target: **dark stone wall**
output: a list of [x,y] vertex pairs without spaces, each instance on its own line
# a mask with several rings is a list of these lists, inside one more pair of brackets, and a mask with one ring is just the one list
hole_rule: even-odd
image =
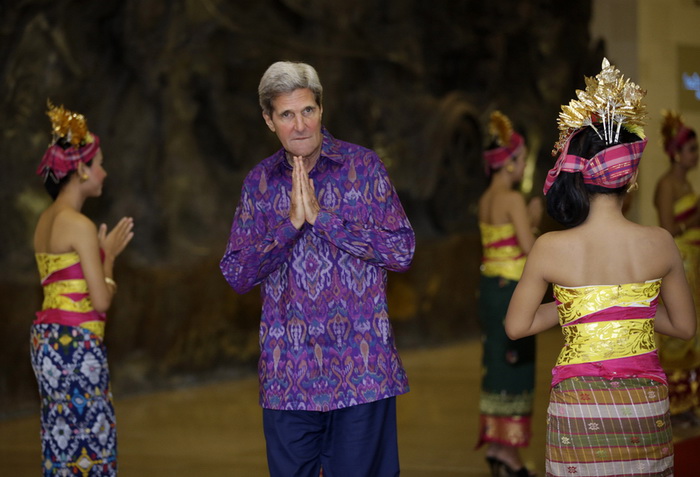
[[34,172],[49,138],[49,122],[45,115],[46,98],[87,115],[91,130],[100,135],[109,177],[102,198],[87,203],[84,212],[96,221],[112,225],[124,214],[135,217],[136,237],[115,268],[120,291],[109,317],[107,342],[117,395],[255,371],[259,294],[235,295],[217,270],[244,175],[254,164],[280,147],[262,121],[256,94],[259,77],[270,63],[282,59],[306,61],[317,68],[324,86],[324,121],[334,136],[377,149],[385,161],[417,233],[418,247],[412,271],[390,276],[390,310],[400,347],[430,345],[476,334],[475,300],[480,248],[475,218],[475,200],[485,186],[480,159],[482,125],[490,110],[497,107],[508,113],[539,156],[534,188],[539,191],[556,133],[555,119],[562,101],[567,103],[583,76],[598,72],[602,46],[591,47],[588,32],[590,1],[564,2],[554,0],[480,1],[356,0],[348,3],[313,0],[71,0],[0,2],[0,155],[3,172],[0,176],[0,292],[5,307],[4,332],[0,336],[0,416],[37,407],[36,388],[28,358],[28,328],[41,299],[31,246],[34,221],[49,199]]

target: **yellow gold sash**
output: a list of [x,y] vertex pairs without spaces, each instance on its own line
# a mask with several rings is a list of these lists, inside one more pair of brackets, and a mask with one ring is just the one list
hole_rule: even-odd
[[483,248],[484,260],[481,266],[481,271],[482,275],[490,277],[503,277],[510,280],[517,281],[521,278],[525,264],[526,258],[523,254],[522,249],[517,245],[507,245],[496,247],[491,244],[515,237],[515,229],[513,224],[509,224],[494,225],[483,223],[479,223]]
[[627,320],[596,322],[570,325],[562,328],[566,344],[562,350],[557,361],[557,365],[565,365],[586,363],[640,355],[647,353],[656,349],[654,338],[654,319],[629,319]]
[[560,303],[557,308],[560,324],[564,326],[577,320],[584,316],[615,306],[620,307],[649,307],[654,299],[658,296],[662,280],[655,280],[646,282],[617,285],[602,285],[570,288],[553,285],[554,296]]
[[481,274],[488,277],[501,277],[515,281],[519,281],[522,275],[524,269],[526,258],[522,257],[519,259],[514,260],[488,261],[481,264]]
[[41,279],[44,280],[47,276],[56,271],[67,268],[79,262],[80,260],[77,252],[68,252],[59,254],[39,253],[35,254],[35,257],[40,275]]

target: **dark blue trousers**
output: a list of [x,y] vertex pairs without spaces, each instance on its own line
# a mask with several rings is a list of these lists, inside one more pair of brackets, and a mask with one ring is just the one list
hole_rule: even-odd
[[319,477],[319,469],[323,468],[323,477],[394,477],[399,475],[399,467],[396,418],[396,397],[327,412],[277,410],[263,409],[263,427],[266,440],[268,464],[271,477]]

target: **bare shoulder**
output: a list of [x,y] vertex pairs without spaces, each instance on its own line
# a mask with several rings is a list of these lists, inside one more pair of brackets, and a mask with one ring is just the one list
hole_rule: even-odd
[[54,220],[54,226],[57,232],[63,234],[70,236],[81,236],[85,234],[97,234],[97,229],[95,225],[88,217],[76,210],[69,208],[65,208],[58,212],[57,213]]
[[528,255],[528,260],[534,259],[547,258],[546,262],[552,262],[552,257],[565,256],[568,252],[570,245],[567,232],[565,231],[553,231],[545,233],[536,239],[532,249]]
[[554,249],[556,248],[565,247],[568,240],[570,240],[569,231],[565,230],[561,230],[559,231],[553,231],[547,232],[543,234],[537,239],[536,243],[538,246],[550,248]]
[[640,232],[644,235],[646,239],[645,241],[651,246],[667,246],[677,248],[673,237],[670,232],[662,227],[656,226],[648,226],[638,225]]
[[504,191],[501,195],[501,200],[506,201],[510,203],[520,203],[525,204],[525,200],[523,196],[519,191],[515,190]]

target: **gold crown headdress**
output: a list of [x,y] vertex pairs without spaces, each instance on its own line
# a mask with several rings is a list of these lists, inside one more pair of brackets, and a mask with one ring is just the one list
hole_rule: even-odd
[[55,143],[58,139],[65,138],[73,147],[77,148],[88,143],[92,142],[92,136],[88,130],[85,118],[82,114],[74,113],[64,108],[63,105],[57,107],[47,100],[47,105],[48,109],[47,114],[52,122],[52,134],[53,136],[52,143]]
[[[47,114],[52,122],[52,140],[43,156],[36,173],[43,177],[45,182],[50,176],[54,183],[58,183],[69,173],[77,168],[80,162],[87,163],[96,155],[100,147],[100,141],[98,136],[88,131],[86,121],[83,115],[71,112],[62,106],[56,107],[48,99],[47,104],[48,109]],[[64,139],[68,144],[59,143],[59,139]]]
[[680,130],[684,125],[681,115],[673,111],[667,110],[662,110],[662,118],[661,131],[662,137],[665,141],[672,140],[677,135]]
[[491,112],[488,130],[491,137],[496,139],[497,144],[500,146],[506,146],[510,144],[513,129],[512,124],[509,118],[499,111]]
[[579,99],[570,101],[569,105],[563,105],[558,120],[560,135],[552,153],[554,155],[561,151],[569,138],[573,133],[582,128],[588,126],[592,127],[609,146],[618,142],[621,126],[642,138],[644,137],[643,127],[646,114],[646,106],[642,101],[647,92],[637,85],[624,77],[619,70],[610,64],[605,57],[602,62],[602,70],[593,78],[585,77],[586,91],[577,90],[576,94]]

